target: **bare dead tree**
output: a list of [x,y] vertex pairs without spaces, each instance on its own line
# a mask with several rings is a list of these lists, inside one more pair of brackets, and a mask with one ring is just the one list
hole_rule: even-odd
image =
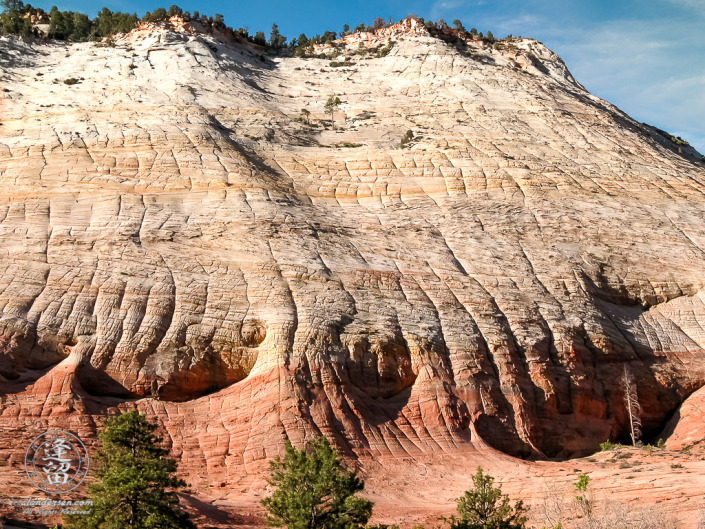
[[647,507],[640,507],[615,501],[608,501],[598,506],[596,516],[592,519],[580,519],[575,527],[581,529],[677,529],[677,523],[674,517],[662,507],[658,505]]
[[705,503],[701,503],[700,510],[699,508],[698,515],[698,522],[697,529],[705,529]]
[[638,398],[637,384],[634,376],[629,367],[625,363],[623,374],[621,378],[621,384],[624,395],[624,402],[629,417],[630,425],[630,432],[633,445],[636,445],[641,438],[642,428],[640,414],[641,410]]
[[571,494],[567,491],[560,488],[557,483],[544,481],[541,493],[538,499],[532,506],[532,517],[537,518],[543,518],[544,521],[543,526],[549,528],[564,527],[569,505],[565,498]]

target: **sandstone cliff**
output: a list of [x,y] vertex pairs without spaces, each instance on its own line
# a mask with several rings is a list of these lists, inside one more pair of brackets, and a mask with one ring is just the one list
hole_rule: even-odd
[[[705,252],[705,167],[691,150],[681,155],[663,136],[589,93],[575,81],[559,58],[535,40],[523,39],[494,48],[479,42],[448,44],[409,24],[376,35],[354,36],[330,49],[344,66],[330,67],[331,59],[272,57],[254,48],[185,30],[142,29],[117,39],[117,47],[30,43],[0,38],[0,311],[0,418],[5,429],[27,439],[50,423],[91,434],[95,415],[119,403],[156,413],[184,464],[205,481],[215,472],[231,480],[279,451],[285,437],[298,442],[325,433],[348,455],[370,460],[387,456],[457,453],[487,445],[516,456],[570,456],[594,450],[600,441],[626,435],[626,418],[618,379],[626,362],[637,376],[646,434],[656,434],[687,396],[705,384]],[[322,106],[331,93],[342,99],[333,130]],[[403,149],[399,141],[409,129],[415,139]]]

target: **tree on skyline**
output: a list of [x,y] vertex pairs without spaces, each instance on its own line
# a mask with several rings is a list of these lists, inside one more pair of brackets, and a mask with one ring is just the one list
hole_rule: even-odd
[[377,17],[373,22],[373,29],[376,30],[386,27],[386,23],[384,19],[381,17]]
[[26,5],[20,0],[3,0],[0,4],[4,10],[0,16],[0,35],[11,34],[16,34],[24,36],[29,36],[35,33],[30,20],[26,15],[31,13],[33,9],[30,5]]
[[271,47],[277,49],[282,47],[286,41],[286,37],[280,34],[277,23],[273,23],[271,30],[269,44]]

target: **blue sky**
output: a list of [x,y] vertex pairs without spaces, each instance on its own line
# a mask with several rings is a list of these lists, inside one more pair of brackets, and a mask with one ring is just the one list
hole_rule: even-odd
[[[225,1],[182,0],[176,3],[185,10],[224,14],[227,25],[234,27],[247,26],[251,32],[262,30],[268,36],[272,23],[276,22],[285,36],[311,35],[327,29],[339,31],[345,22],[353,27],[361,22],[370,23],[377,16],[397,20],[411,13],[435,20],[442,17],[449,22],[458,17],[468,27],[475,26],[481,31],[491,30],[498,38],[510,33],[539,39],[562,57],[576,78],[593,93],[617,105],[636,119],[658,126],[691,142],[701,153],[705,153],[705,0],[437,0],[433,2],[414,0],[363,0],[314,2],[309,0]],[[103,4],[113,10],[142,13],[160,6],[167,7],[173,1],[133,0],[67,0],[55,2],[60,8],[81,11],[93,16]],[[53,2],[29,1],[34,5],[49,9]]]

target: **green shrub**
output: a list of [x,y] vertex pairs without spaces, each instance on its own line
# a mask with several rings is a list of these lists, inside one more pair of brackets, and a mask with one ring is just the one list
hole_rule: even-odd
[[583,473],[578,476],[578,481],[573,484],[574,487],[578,493],[575,497],[575,501],[583,516],[590,518],[592,516],[593,508],[593,501],[590,499],[588,490],[589,486],[589,476]]
[[389,54],[389,53],[394,46],[394,42],[390,41],[385,47],[378,47],[377,52],[376,54],[378,58],[384,57]]
[[352,66],[354,63],[349,59],[351,58],[347,58],[343,61],[333,61],[329,63],[330,68],[331,67],[337,67]]
[[599,445],[602,452],[613,450],[619,446],[619,444],[612,443],[609,439]]

